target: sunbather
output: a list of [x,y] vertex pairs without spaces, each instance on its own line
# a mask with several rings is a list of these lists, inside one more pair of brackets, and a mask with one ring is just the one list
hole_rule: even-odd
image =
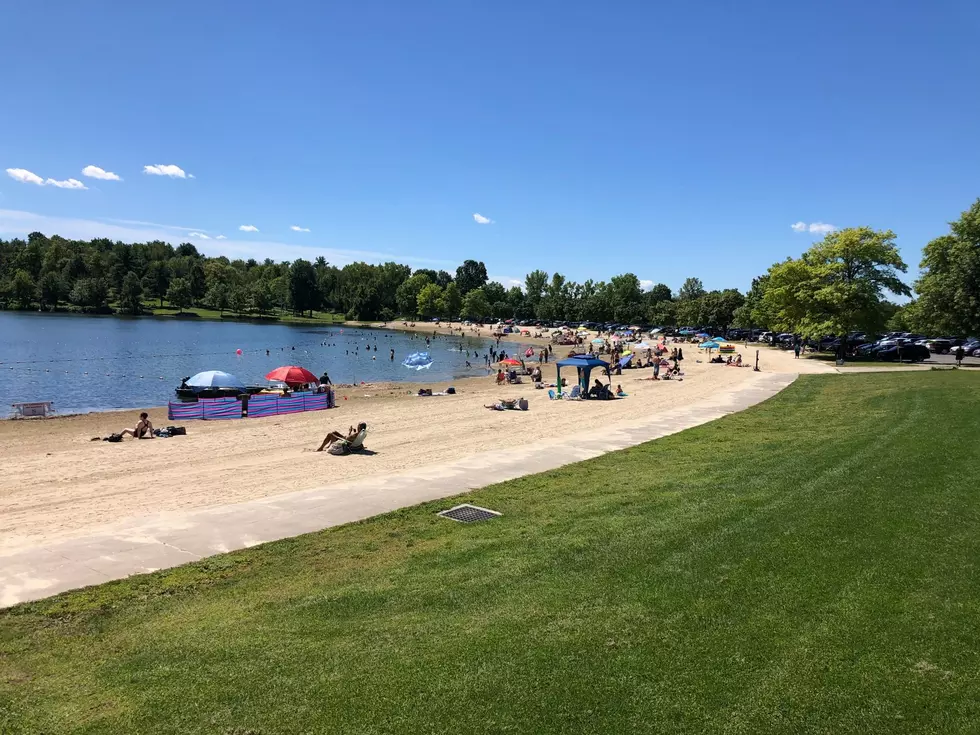
[[133,429],[123,429],[120,433],[121,436],[129,435],[137,439],[154,438],[153,426],[148,417],[148,413],[142,412],[140,415],[140,419]]
[[[327,434],[320,446],[316,451],[322,451],[326,448],[331,453],[345,454],[362,449],[367,431],[367,424],[364,422],[360,422],[355,430],[354,426],[349,427],[348,434],[345,436],[340,433],[335,431]],[[339,443],[340,450],[335,450],[333,444]]]

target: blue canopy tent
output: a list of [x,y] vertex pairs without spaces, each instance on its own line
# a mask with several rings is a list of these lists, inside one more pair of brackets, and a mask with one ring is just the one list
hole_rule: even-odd
[[609,364],[593,356],[587,355],[578,355],[560,360],[556,363],[557,375],[557,381],[559,396],[561,393],[561,380],[560,371],[562,367],[569,367],[577,369],[578,381],[583,393],[587,393],[589,389],[589,381],[592,368],[601,368],[608,378],[609,372]]
[[238,378],[232,374],[221,371],[212,370],[198,373],[187,379],[186,384],[188,387],[196,389],[217,388],[237,388],[244,391],[246,388],[245,384]]

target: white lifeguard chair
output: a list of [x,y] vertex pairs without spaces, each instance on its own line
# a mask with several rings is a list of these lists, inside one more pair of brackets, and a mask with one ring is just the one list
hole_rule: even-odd
[[16,403],[12,404],[14,417],[19,418],[46,417],[54,413],[53,405],[53,401],[44,401],[40,402],[32,402]]

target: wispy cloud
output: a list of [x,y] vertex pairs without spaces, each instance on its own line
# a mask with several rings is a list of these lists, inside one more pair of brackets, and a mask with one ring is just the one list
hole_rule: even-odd
[[45,185],[51,185],[59,188],[84,190],[88,188],[79,180],[72,178],[65,180],[57,180],[49,178],[44,181]]
[[122,179],[116,173],[104,170],[100,167],[92,165],[87,165],[81,172],[84,176],[101,180],[112,181],[121,181]]
[[108,222],[132,225],[136,225],[175,230],[188,231],[199,231],[203,228],[197,227],[175,226],[139,220],[120,219],[110,218],[103,218]]
[[223,240],[227,239],[226,236],[222,235],[217,235],[215,239],[218,240]]
[[204,233],[194,231],[189,233],[188,232],[188,237],[194,237],[200,239],[206,240],[210,240],[211,237]]
[[6,173],[13,179],[22,183],[29,183],[39,185],[39,186],[44,185],[44,179],[41,177],[28,170],[20,168],[7,168]]
[[87,187],[79,180],[72,178],[65,180],[58,180],[51,178],[44,179],[36,174],[28,170],[19,168],[9,168],[5,171],[11,178],[22,183],[27,183],[42,186],[48,185],[66,189],[76,189],[85,190]]
[[253,225],[240,225],[238,229],[244,232],[258,232],[259,229]]
[[158,164],[156,165],[145,165],[143,170],[145,174],[170,177],[183,179],[188,178],[194,178],[193,174],[187,174],[183,169],[176,165],[170,164]]
[[808,232],[818,234],[825,234],[838,229],[835,225],[820,222],[808,223],[799,221],[791,225],[791,229],[797,232]]
[[290,228],[292,231],[309,233],[311,231],[309,228],[305,228],[295,225],[291,225]]
[[[177,245],[188,240],[188,229],[165,225],[155,226],[131,226],[116,224],[112,222],[43,215],[25,211],[0,209],[0,237],[25,237],[31,232],[37,231],[50,235],[59,234],[68,239],[89,240],[95,238],[106,238],[131,243],[159,240]],[[311,261],[322,255],[331,263],[339,266],[359,261],[374,263],[393,261],[407,264],[414,268],[428,267],[447,268],[458,265],[455,261],[427,258],[382,251],[329,248],[250,238],[245,240],[216,236],[210,241],[202,241],[202,247],[210,257],[223,255],[232,259],[254,258],[260,261],[271,256],[281,260],[303,258]],[[508,286],[517,279],[496,279]],[[201,232],[200,227],[190,231]]]
[[653,280],[644,279],[640,279],[639,283],[642,290],[644,291],[648,291],[652,288],[654,284]]
[[472,217],[477,224],[486,225],[493,224],[493,220],[478,213],[473,213]]

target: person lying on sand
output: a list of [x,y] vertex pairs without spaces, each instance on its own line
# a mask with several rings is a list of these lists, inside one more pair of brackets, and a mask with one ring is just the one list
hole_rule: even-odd
[[320,446],[316,451],[320,452],[326,448],[333,454],[332,446],[335,442],[339,442],[342,448],[339,453],[345,454],[354,451],[360,450],[363,446],[367,431],[367,424],[364,422],[360,422],[355,430],[354,426],[349,427],[348,434],[345,436],[340,433],[335,431],[327,434]]
[[153,426],[148,417],[148,413],[141,412],[139,421],[133,429],[123,429],[120,433],[121,436],[129,435],[140,440],[146,438],[150,439],[154,438]]

